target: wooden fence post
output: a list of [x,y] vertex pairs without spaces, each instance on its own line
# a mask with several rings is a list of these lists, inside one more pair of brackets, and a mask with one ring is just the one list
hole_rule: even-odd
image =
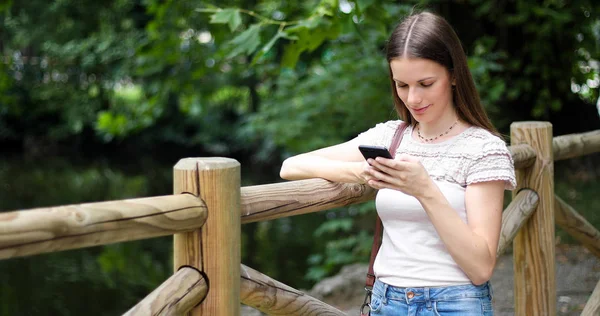
[[528,144],[534,148],[537,153],[537,157],[534,164],[530,168],[518,169],[516,173],[518,186],[513,195],[521,188],[529,188],[538,193],[539,201],[537,209],[526,224],[522,227],[513,244],[515,315],[529,316],[536,315],[544,316],[556,314],[555,256],[555,226],[554,203],[554,182],[553,145],[552,125],[548,122],[516,122],[511,124],[511,145]]
[[179,161],[174,167],[174,194],[189,193],[199,197],[203,200],[207,207],[208,217],[205,224],[201,229],[191,232],[174,235],[174,266],[175,270],[184,265],[194,266],[205,274],[208,284],[208,293],[205,300],[189,313],[195,316],[221,315],[228,316],[240,316],[240,310],[241,219],[240,214],[240,165],[236,160],[225,158],[187,158]]

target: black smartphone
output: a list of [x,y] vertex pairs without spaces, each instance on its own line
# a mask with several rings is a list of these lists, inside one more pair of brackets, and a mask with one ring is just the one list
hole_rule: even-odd
[[390,159],[394,159],[393,158],[387,148],[382,146],[360,145],[358,147],[360,151],[366,160],[370,158],[374,159],[377,157],[381,157]]

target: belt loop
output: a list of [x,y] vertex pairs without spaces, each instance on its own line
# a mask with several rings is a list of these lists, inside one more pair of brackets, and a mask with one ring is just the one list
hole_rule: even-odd
[[383,290],[382,299],[382,303],[387,305],[388,301],[388,299],[387,294],[389,285],[387,283],[383,283],[384,286]]
[[432,308],[432,304],[430,298],[430,289],[429,287],[425,287],[424,290],[424,298],[426,302],[426,306],[428,310],[431,310]]

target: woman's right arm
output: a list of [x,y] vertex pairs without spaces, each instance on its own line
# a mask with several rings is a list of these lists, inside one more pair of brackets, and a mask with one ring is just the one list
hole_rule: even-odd
[[281,178],[288,180],[298,180],[312,178],[323,178],[334,182],[357,183],[364,183],[367,181],[365,170],[368,166],[360,152],[356,141],[351,140],[347,142],[291,157],[286,159],[283,163],[280,172]]

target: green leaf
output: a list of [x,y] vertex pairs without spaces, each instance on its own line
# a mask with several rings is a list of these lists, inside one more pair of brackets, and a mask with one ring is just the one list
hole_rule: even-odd
[[313,29],[320,25],[321,19],[313,16],[307,19],[299,21],[298,23],[293,26],[289,27],[285,29],[285,32],[289,34],[307,29]]
[[13,4],[14,3],[10,0],[0,3],[0,12],[8,11],[11,7]]
[[356,0],[356,5],[357,5],[360,12],[363,12],[370,6],[374,3],[374,0]]
[[215,24],[228,24],[231,31],[233,31],[238,28],[241,23],[241,17],[239,9],[230,8],[224,9],[215,13],[211,15],[211,19],[210,23]]
[[253,65],[255,65],[261,57],[265,55],[280,38],[284,38],[292,40],[296,40],[299,38],[296,36],[292,36],[283,31],[279,31],[267,44],[263,46],[261,50],[257,53],[253,59],[252,64]]
[[319,16],[332,16],[334,15],[334,11],[338,8],[339,5],[338,0],[321,0],[320,4],[316,8],[313,13]]
[[231,53],[226,57],[229,58],[242,54],[251,55],[257,48],[260,44],[260,36],[261,24],[253,24],[246,30],[231,40],[227,45],[235,46]]
[[296,30],[294,33],[297,33],[298,40],[286,46],[282,60],[282,66],[293,68],[296,64],[301,53],[308,50],[310,52],[314,51],[317,48],[327,39],[336,39],[341,30],[341,25],[338,23],[327,25],[323,25],[324,23],[318,28],[310,30],[306,28]]
[[319,237],[329,233],[330,234],[342,231],[342,232],[346,232],[350,231],[353,225],[353,218],[344,218],[342,219],[336,219],[327,221],[320,225],[318,229],[314,233],[315,236]]

